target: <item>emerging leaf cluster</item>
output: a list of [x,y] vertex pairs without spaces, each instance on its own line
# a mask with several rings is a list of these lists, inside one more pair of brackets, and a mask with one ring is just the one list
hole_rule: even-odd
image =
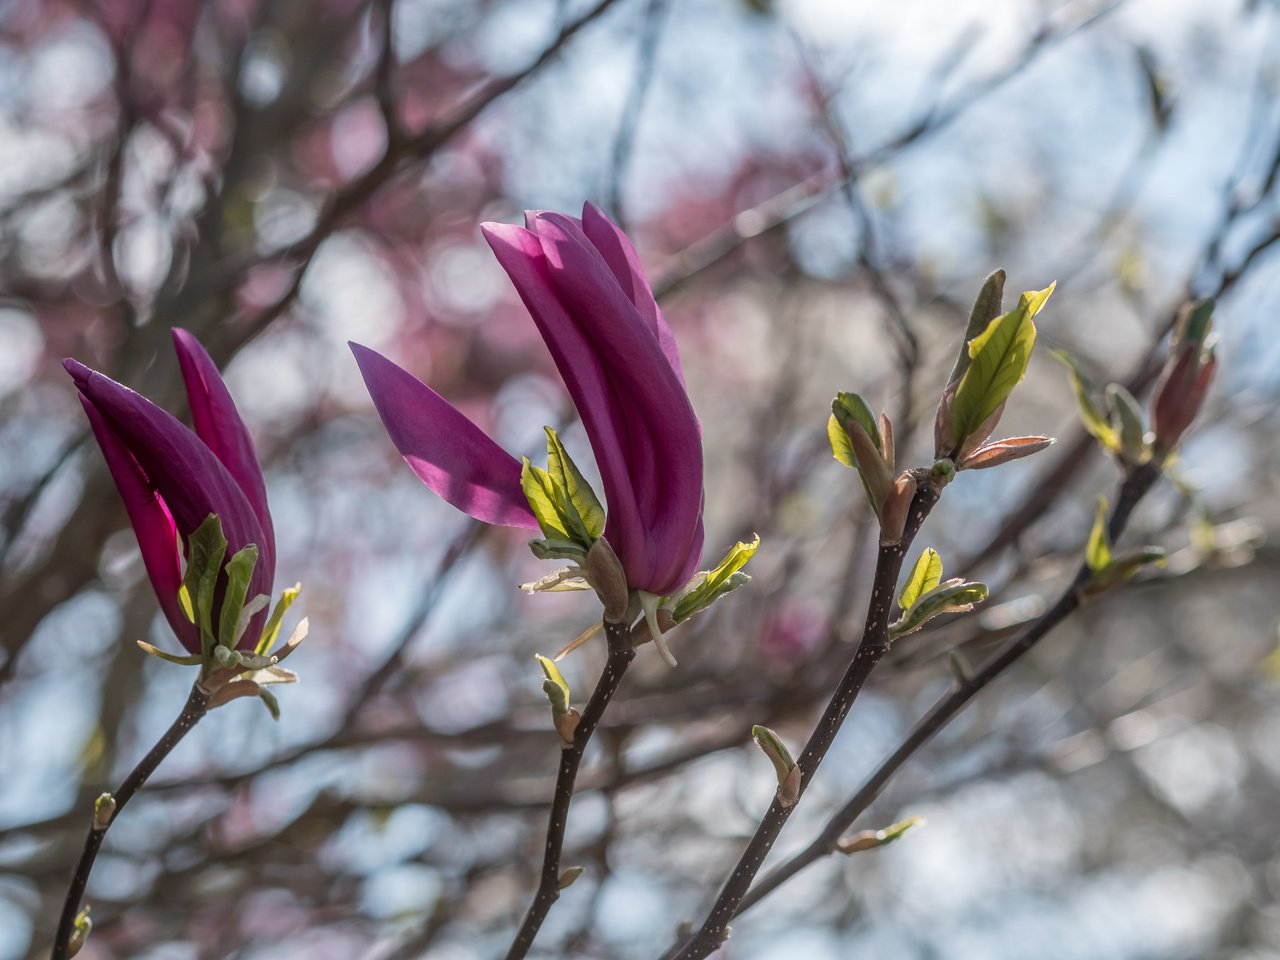
[[530,544],[535,553],[541,558],[582,559],[597,539],[603,535],[605,524],[605,511],[598,498],[565,449],[553,427],[546,427],[548,458],[546,470],[534,466],[524,457],[521,475],[522,489],[546,539]]
[[889,627],[891,637],[895,638],[912,633],[934,618],[944,614],[966,612],[987,598],[988,589],[985,584],[957,578],[942,581],[943,565],[940,555],[932,548],[926,548],[917,560],[896,601],[904,613]]

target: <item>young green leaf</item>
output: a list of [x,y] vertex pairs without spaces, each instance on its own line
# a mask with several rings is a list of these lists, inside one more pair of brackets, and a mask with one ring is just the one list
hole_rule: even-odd
[[679,597],[671,611],[675,623],[680,623],[704,609],[716,600],[750,580],[749,576],[740,571],[755,553],[761,542],[757,534],[750,543],[739,542],[734,545],[716,567],[695,579],[692,586],[684,595]]
[[265,656],[269,653],[277,638],[284,615],[300,594],[302,588],[299,582],[292,587],[283,590],[265,625],[262,633],[254,651],[256,655]]
[[954,578],[939,585],[921,596],[903,615],[899,620],[890,625],[890,635],[895,638],[907,635],[923,627],[926,623],[939,615],[966,612],[972,609],[974,605],[985,600],[988,595],[988,586],[979,582],[968,582],[960,578]]
[[958,382],[969,367],[971,358],[968,349],[969,342],[982,333],[994,319],[1002,313],[1003,294],[1006,275],[1004,270],[998,269],[986,278],[972,309],[965,334],[960,346],[954,366],[946,381],[948,385]]
[[210,514],[200,526],[188,537],[186,563],[183,584],[201,634],[202,653],[207,657],[217,642],[212,616],[215,591],[227,545],[220,519],[214,514]]
[[220,613],[218,631],[218,642],[225,647],[234,648],[236,644],[238,623],[244,607],[250,580],[258,557],[258,549],[256,545],[250,544],[233,555],[226,565],[227,581]]
[[858,423],[872,440],[877,451],[882,452],[883,448],[876,416],[863,397],[857,394],[841,392],[832,400],[832,413],[841,427],[847,432],[851,423]]
[[1164,566],[1167,561],[1166,553],[1161,547],[1149,546],[1115,555],[1104,569],[1096,572],[1087,592],[1094,593],[1105,591],[1130,579],[1146,566]]
[[1053,292],[1056,283],[1043,290],[1023,292],[1016,309],[993,319],[983,332],[968,342],[970,363],[960,380],[951,410],[951,432],[956,439],[961,441],[975,432],[998,411],[1025,374],[1036,336],[1033,320]]
[[907,581],[897,599],[897,603],[902,610],[907,610],[924,594],[938,586],[941,581],[943,570],[942,560],[937,551],[929,546],[918,558]]
[[605,511],[596,495],[566,451],[553,428],[547,426],[548,472],[565,498],[561,507],[566,521],[582,539],[578,541],[588,545],[603,535],[605,524]]
[[166,652],[145,641],[137,640],[137,645],[146,653],[168,662],[183,666],[198,665],[203,662],[203,656],[196,654],[184,655],[180,656]]
[[568,531],[557,506],[558,495],[554,478],[546,471],[532,465],[529,459],[525,457],[522,464],[521,479],[522,490],[545,537],[549,540],[576,542],[572,534]]
[[1119,436],[1106,414],[1093,400],[1093,389],[1083,374],[1076,360],[1066,351],[1054,348],[1049,353],[1067,368],[1080,412],[1082,421],[1088,433],[1100,442],[1107,450],[1116,451],[1120,449]]
[[837,849],[842,853],[847,855],[884,846],[899,839],[908,832],[925,824],[925,820],[918,816],[912,816],[878,831],[863,831],[837,841]]
[[836,416],[832,414],[829,418],[827,428],[829,441],[834,458],[844,466],[857,469],[857,461],[848,434],[841,425]]
[[543,691],[551,705],[553,716],[557,717],[567,713],[570,708],[570,690],[568,685],[557,665],[550,659],[540,655],[534,655],[544,673]]
[[1112,551],[1107,529],[1108,517],[1108,505],[1106,499],[1099,497],[1095,519],[1086,547],[1085,558],[1087,566],[1093,573],[1098,574],[1105,570],[1112,561]]
[[1144,463],[1149,457],[1149,450],[1146,438],[1145,418],[1140,405],[1130,392],[1121,384],[1113,383],[1108,386],[1106,394],[1111,407],[1113,427],[1118,435],[1120,450],[1129,463]]

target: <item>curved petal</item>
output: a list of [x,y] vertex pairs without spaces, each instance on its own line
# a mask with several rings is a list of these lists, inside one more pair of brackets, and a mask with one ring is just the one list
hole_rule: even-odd
[[601,255],[617,279],[623,290],[653,331],[664,354],[683,386],[685,381],[674,336],[655,300],[637,253],[626,234],[595,205],[589,202],[584,204],[581,225],[584,236]]
[[143,561],[163,613],[179,641],[190,652],[199,653],[201,648],[198,630],[184,615],[178,597],[182,579],[181,549],[174,520],[163,500],[146,474],[120,438],[116,435],[90,400],[81,395],[80,400],[127,512],[141,551]]
[[391,439],[414,473],[435,493],[470,516],[487,523],[536,530],[539,526],[521,490],[521,464],[427,385],[375,351],[355,343],[350,344],[373,402]]
[[[230,555],[250,544],[259,546],[260,556],[250,581],[248,596],[271,594],[274,575],[274,558],[264,552],[265,534],[250,503],[237,482],[205,443],[173,416],[130,389],[73,360],[63,362],[82,395],[97,410],[102,419],[140,467],[169,511],[179,534],[185,539],[212,513],[219,515]],[[241,645],[252,646],[267,615],[263,610],[253,619]],[[216,597],[220,603],[226,575],[220,581]]]
[[622,561],[632,587],[663,594],[680,585],[701,516],[703,466],[699,426],[683,387],[653,328],[622,288],[613,270],[572,218],[550,213],[529,215],[530,229],[494,224],[483,225],[484,234],[535,320],[582,418],[600,467],[608,506],[606,536]]
[[237,482],[258,518],[266,541],[258,545],[270,564],[274,566],[275,540],[263,476],[250,435],[240,416],[215,364],[198,340],[186,330],[175,328],[171,331],[188,397],[195,432],[218,458]]

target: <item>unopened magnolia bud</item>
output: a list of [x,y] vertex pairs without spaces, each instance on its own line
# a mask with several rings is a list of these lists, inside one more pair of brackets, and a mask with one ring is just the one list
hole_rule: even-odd
[[562,740],[565,747],[572,747],[574,743],[574,736],[581,718],[580,712],[571,707],[568,711],[554,716],[553,721],[556,730]]
[[586,570],[587,578],[599,597],[604,608],[603,618],[608,622],[617,623],[625,619],[630,603],[630,591],[622,564],[607,540],[602,537],[596,540],[586,555]]
[[98,831],[106,830],[113,819],[117,806],[115,798],[109,793],[103,793],[97,799],[94,805],[93,828]]
[[881,511],[881,527],[880,544],[885,545],[893,545],[901,540],[917,488],[916,480],[909,474],[902,474],[895,483],[892,492],[887,499]]
[[1181,350],[1156,389],[1153,413],[1154,447],[1161,456],[1172,450],[1198,414],[1216,370],[1217,360],[1211,348],[1206,358],[1199,343],[1187,343]]
[[798,765],[793,767],[779,785],[777,795],[780,804],[787,808],[794,806],[798,800],[801,782],[801,770]]
[[68,944],[68,957],[75,957],[85,945],[93,925],[90,916],[90,907],[86,905],[75,917],[73,928]]
[[566,868],[560,875],[558,881],[558,889],[565,890],[575,882],[584,872],[584,867],[576,865]]

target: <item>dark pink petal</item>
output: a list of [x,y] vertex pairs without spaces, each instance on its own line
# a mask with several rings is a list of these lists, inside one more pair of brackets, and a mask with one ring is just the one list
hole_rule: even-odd
[[[261,593],[271,595],[274,572],[274,558],[265,551],[266,536],[253,509],[240,486],[206,444],[176,418],[137,393],[75,361],[69,360],[63,362],[84,399],[95,408],[104,423],[130,454],[170,512],[178,533],[185,539],[212,513],[219,515],[228,545],[228,556],[253,543],[261,553],[249,585],[249,598]],[[252,646],[268,613],[262,611],[251,622],[241,646]],[[157,593],[169,589],[169,583],[155,583]],[[219,602],[223,586],[218,587]]]
[[182,579],[181,549],[174,521],[161,496],[120,438],[112,431],[92,402],[82,395],[80,399],[134,529],[148,576],[155,590],[161,609],[179,641],[191,652],[199,653],[201,648],[198,630],[186,617],[181,608],[178,597]]
[[699,426],[681,382],[660,344],[656,330],[636,306],[599,250],[587,240],[576,221],[558,214],[532,214],[529,219],[532,230],[497,224],[483,225],[485,236],[534,318],[582,418],[602,476],[608,509],[605,535],[623,563],[631,587],[661,594],[670,592],[687,580],[691,547],[700,547],[703,467]]
[[627,235],[592,203],[585,203],[580,227],[586,238],[599,252],[609,266],[626,294],[653,331],[664,353],[681,383],[685,383],[676,341],[657,304],[637,254]]
[[538,529],[537,522],[523,494],[520,482],[521,464],[432,389],[378,353],[357,343],[350,344],[375,406],[392,441],[412,470],[429,488],[458,509],[483,522],[526,529]]
[[186,330],[174,328],[172,334],[187,393],[195,431],[236,480],[254,511],[264,532],[265,543],[258,545],[268,563],[274,568],[275,548],[274,532],[267,501],[265,482],[251,438],[213,361],[200,343]]

